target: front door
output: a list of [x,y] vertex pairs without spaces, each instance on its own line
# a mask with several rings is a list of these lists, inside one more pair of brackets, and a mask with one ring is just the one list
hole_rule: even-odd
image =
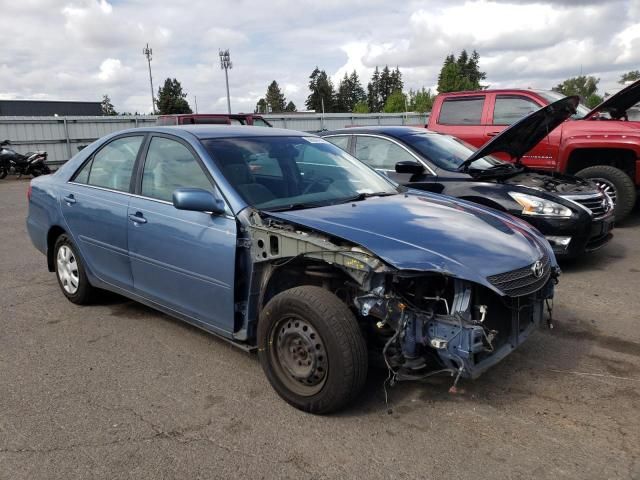
[[137,156],[144,139],[144,135],[129,135],[114,139],[105,145],[86,161],[72,179],[61,190],[60,203],[64,219],[76,245],[89,269],[98,279],[121,288],[131,288],[133,283],[127,249],[127,218],[132,174]]
[[142,296],[188,317],[221,333],[230,335],[234,325],[234,291],[236,236],[236,221],[230,212],[226,215],[213,215],[209,213],[177,210],[172,203],[173,190],[182,187],[197,187],[213,191],[215,187],[195,153],[186,145],[176,139],[155,135],[151,140],[146,155],[136,196],[132,197],[128,209],[129,252],[135,291]]

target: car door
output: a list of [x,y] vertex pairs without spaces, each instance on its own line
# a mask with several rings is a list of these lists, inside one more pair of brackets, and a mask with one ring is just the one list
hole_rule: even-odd
[[395,168],[396,163],[406,161],[417,162],[425,166],[425,175],[419,177],[421,181],[427,178],[435,180],[434,172],[422,162],[420,158],[399,142],[391,138],[369,134],[358,134],[354,135],[355,147],[355,157],[395,181],[402,184],[408,184],[416,180],[415,175],[402,173],[402,174],[396,173]]
[[488,113],[487,109],[486,94],[475,94],[449,97],[444,99],[441,106],[436,123],[437,126],[436,131],[454,136],[474,146],[479,147],[486,142],[485,129]]
[[140,295],[224,334],[231,334],[234,324],[234,297],[236,230],[236,222],[230,211],[224,215],[214,215],[204,212],[177,210],[172,203],[173,190],[182,187],[195,187],[215,191],[216,187],[197,154],[186,142],[171,136],[153,135],[149,143],[144,158],[139,167],[136,194],[131,199],[128,210],[128,238],[134,289]]
[[138,134],[118,137],[108,142],[87,160],[72,178],[60,190],[60,202],[62,213],[68,229],[88,268],[98,279],[121,288],[129,289],[133,286],[127,243],[127,217],[134,166],[145,136]]
[[[511,125],[531,113],[540,109],[543,105],[533,99],[522,95],[506,94],[497,94],[494,98],[491,113],[490,124],[487,128],[487,141],[492,137],[498,134]],[[554,159],[555,155],[556,145],[559,145],[559,138],[551,140],[547,136],[522,158],[523,163],[534,168],[549,169],[553,169],[555,165]],[[512,160],[507,154],[497,153],[496,156],[504,160]],[[560,129],[555,129],[549,136],[560,136]]]

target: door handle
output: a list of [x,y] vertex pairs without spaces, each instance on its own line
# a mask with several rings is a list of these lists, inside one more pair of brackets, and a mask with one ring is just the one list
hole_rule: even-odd
[[130,220],[137,224],[143,224],[147,223],[147,221],[143,216],[141,212],[137,212],[136,214],[131,214],[128,216]]
[[71,194],[67,196],[62,199],[69,205],[77,203],[76,202],[76,200],[73,194]]
[[500,133],[502,132],[490,132],[486,134],[487,136],[492,137],[496,136]]

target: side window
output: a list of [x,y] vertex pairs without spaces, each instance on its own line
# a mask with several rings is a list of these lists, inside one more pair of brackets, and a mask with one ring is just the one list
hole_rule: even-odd
[[340,148],[346,151],[348,151],[348,147],[349,137],[348,135],[342,135],[338,136],[335,136],[325,137],[325,139]]
[[253,121],[253,126],[270,127],[270,125],[262,119],[258,118],[254,118]]
[[416,161],[415,157],[392,141],[376,137],[362,136],[356,135],[356,157],[371,167],[377,169],[395,171],[395,164],[402,161]]
[[482,112],[484,104],[484,96],[480,97],[453,98],[444,100],[441,107],[438,123],[450,125],[481,125]]
[[174,189],[183,187],[202,188],[213,192],[211,183],[189,149],[177,141],[161,137],[153,137],[148,149],[143,172],[141,195],[148,197],[171,202]]
[[493,115],[493,124],[498,125],[509,125],[519,120],[529,114],[541,108],[538,104],[531,100],[524,97],[504,96],[497,96],[495,103]]
[[136,158],[144,137],[142,136],[130,136],[114,140],[102,147],[86,165],[76,174],[74,181],[78,183],[102,187],[125,192],[129,190],[132,173]]

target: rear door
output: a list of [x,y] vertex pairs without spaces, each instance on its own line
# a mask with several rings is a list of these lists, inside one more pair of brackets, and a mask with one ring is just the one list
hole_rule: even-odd
[[118,137],[108,142],[86,161],[71,180],[61,190],[60,202],[63,215],[71,235],[90,271],[102,281],[128,290],[133,285],[127,243],[127,211],[130,198],[130,188],[135,163],[145,136],[138,134]]
[[434,172],[417,156],[406,147],[396,140],[382,136],[370,134],[359,134],[354,135],[355,145],[355,157],[395,181],[402,184],[407,184],[416,179],[414,175],[396,173],[395,168],[396,163],[406,161],[417,162],[425,166],[425,175],[420,179],[421,181],[428,177],[433,180],[436,178]]
[[[486,141],[498,134],[511,125],[529,114],[538,110],[544,106],[538,101],[524,95],[512,94],[496,94],[491,97],[490,112],[490,124],[487,128]],[[555,165],[553,160],[557,151],[561,129],[557,128],[540,142],[522,158],[524,164],[534,168],[553,169]],[[508,155],[499,153],[494,155],[505,160],[512,160]],[[558,138],[549,139],[550,136],[558,136]]]
[[457,96],[445,97],[441,105],[436,122],[436,126],[433,130],[454,136],[474,146],[479,147],[486,142],[485,130],[488,114],[486,98],[487,94],[477,94],[473,94]]
[[234,326],[234,291],[236,236],[236,222],[230,211],[224,215],[213,215],[209,213],[177,210],[172,203],[173,190],[182,187],[195,187],[214,191],[216,187],[197,154],[188,144],[177,138],[165,135],[153,135],[139,169],[135,196],[131,198],[128,210],[128,237],[134,288],[137,293],[159,304],[178,312],[223,334],[231,334]]

